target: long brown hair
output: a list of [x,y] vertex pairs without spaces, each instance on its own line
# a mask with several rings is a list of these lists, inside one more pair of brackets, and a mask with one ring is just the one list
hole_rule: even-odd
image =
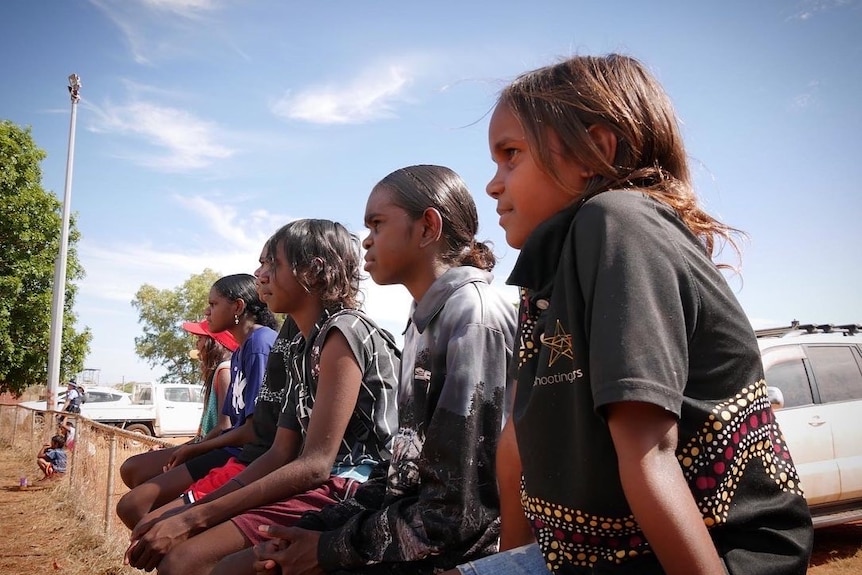
[[199,356],[200,365],[203,383],[204,402],[206,406],[213,389],[216,371],[220,363],[229,359],[232,353],[229,349],[210,336],[197,336],[204,338],[204,344]]
[[[624,55],[612,54],[605,56],[576,56],[555,64],[524,73],[502,91],[497,104],[506,104],[520,121],[537,164],[564,189],[585,199],[610,189],[637,188],[673,209],[688,228],[702,243],[709,257],[716,256],[716,241],[730,244],[739,255],[734,236],[742,233],[711,216],[701,208],[693,188],[685,148],[675,112],[670,100],[658,82],[638,60]],[[595,173],[583,191],[573,190],[557,168],[553,150],[560,147],[564,157],[573,158]],[[616,153],[612,163],[607,161],[587,130],[596,123],[613,131],[617,139]],[[559,139],[556,147],[552,146],[552,133]]]

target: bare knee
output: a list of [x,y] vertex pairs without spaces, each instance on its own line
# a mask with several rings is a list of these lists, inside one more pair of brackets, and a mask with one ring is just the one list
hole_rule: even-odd
[[192,575],[199,572],[195,569],[199,564],[192,558],[187,555],[180,560],[180,558],[183,554],[181,552],[183,546],[175,548],[165,556],[159,564],[157,571],[159,575]]
[[254,575],[255,571],[253,565],[255,558],[253,548],[250,547],[238,552],[228,555],[218,562],[214,568],[209,575]]
[[[187,540],[170,551],[162,560],[158,569],[159,575],[208,575],[212,573],[228,573],[232,575],[248,573],[254,575],[253,562],[248,562],[248,569],[232,569],[224,571],[213,571],[222,559],[236,555],[250,544],[234,524],[228,521],[211,528]],[[233,567],[233,562],[228,564]]]
[[138,486],[143,481],[140,481],[137,466],[133,457],[127,459],[121,464],[120,471],[121,478],[126,486],[132,489]]
[[134,490],[121,497],[117,504],[116,511],[117,515],[126,526],[130,529],[134,528],[143,515],[140,511],[140,506],[135,500],[135,492]]
[[133,489],[121,497],[117,504],[117,514],[126,526],[133,529],[142,518],[153,509],[154,504],[158,494],[158,486],[151,483],[146,483]]

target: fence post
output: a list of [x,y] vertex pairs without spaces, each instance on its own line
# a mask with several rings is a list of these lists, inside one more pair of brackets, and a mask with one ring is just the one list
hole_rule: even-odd
[[109,455],[108,469],[106,493],[106,500],[104,520],[104,526],[106,534],[110,528],[111,519],[113,515],[112,498],[114,479],[114,471],[116,459],[117,441],[116,433],[112,433],[110,438]]
[[68,471],[69,475],[69,482],[70,488],[73,484],[73,479],[75,471],[75,464],[76,456],[75,451],[78,444],[79,436],[80,432],[78,428],[80,423],[77,419],[75,422],[75,432],[74,445],[69,449],[67,451],[69,455]]
[[11,442],[12,446],[15,447],[17,427],[18,425],[18,409],[19,409],[17,405],[14,406],[13,422]]

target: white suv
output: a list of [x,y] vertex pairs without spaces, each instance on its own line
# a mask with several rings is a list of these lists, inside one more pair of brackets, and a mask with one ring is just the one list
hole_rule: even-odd
[[761,351],[771,402],[799,473],[806,499],[810,506],[816,528],[862,519],[862,337],[860,325],[802,325],[794,321],[790,327],[756,330]]

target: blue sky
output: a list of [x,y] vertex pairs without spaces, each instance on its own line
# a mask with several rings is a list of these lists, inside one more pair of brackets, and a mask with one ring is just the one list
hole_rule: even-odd
[[[99,370],[101,383],[149,380],[160,375],[135,356],[133,339],[142,333],[130,301],[142,283],[170,289],[208,266],[223,274],[253,271],[262,241],[281,224],[299,217],[328,217],[361,234],[365,198],[375,182],[397,167],[420,163],[446,164],[462,175],[475,195],[481,220],[480,238],[493,240],[501,259],[496,274],[500,289],[518,254],[506,246],[484,186],[494,171],[487,147],[488,113],[500,88],[517,74],[573,54],[622,52],[642,59],[662,81],[678,109],[702,200],[710,212],[751,235],[744,247],[741,274],[730,279],[754,327],[785,325],[795,318],[805,322],[862,323],[859,241],[862,109],[862,2],[858,0],[775,0],[702,3],[612,1],[478,2],[223,0],[32,0],[0,2],[1,117],[31,128],[37,144],[49,153],[43,166],[43,185],[63,198],[70,113],[66,76],[79,73],[83,84],[78,112],[72,202],[82,236],[78,252],[86,272],[76,304],[80,324],[91,327],[94,337],[85,367]],[[367,310],[392,331],[401,331],[410,299],[402,287],[379,288],[367,282]]]

